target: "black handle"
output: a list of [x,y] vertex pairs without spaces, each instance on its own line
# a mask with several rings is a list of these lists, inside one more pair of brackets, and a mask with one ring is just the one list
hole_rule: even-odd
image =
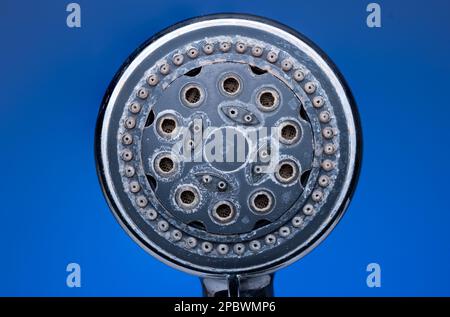
[[203,296],[208,297],[274,297],[273,284],[274,274],[268,274],[254,277],[235,275],[228,275],[221,278],[201,278]]

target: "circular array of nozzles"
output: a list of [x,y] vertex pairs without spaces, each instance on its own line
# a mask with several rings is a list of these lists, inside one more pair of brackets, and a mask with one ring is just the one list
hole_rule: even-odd
[[[158,232],[176,245],[189,251],[217,257],[250,255],[279,245],[305,227],[326,201],[328,191],[332,188],[338,166],[336,158],[339,148],[338,131],[332,109],[325,92],[320,83],[306,67],[282,49],[251,38],[206,38],[173,51],[153,65],[135,88],[124,108],[118,135],[118,146],[119,162],[122,173],[124,190],[147,222]],[[253,190],[239,194],[239,186],[230,173],[204,163],[196,165],[192,163],[187,164],[173,146],[177,142],[195,150],[198,142],[193,138],[183,138],[182,130],[189,129],[193,134],[202,132],[208,119],[202,109],[209,107],[217,108],[225,126],[237,127],[243,131],[262,125],[267,117],[276,117],[279,110],[290,106],[279,88],[273,85],[264,85],[254,92],[250,107],[239,99],[248,82],[248,76],[270,76],[281,82],[298,100],[298,105],[290,115],[277,118],[275,133],[282,149],[292,148],[306,137],[303,126],[306,122],[311,128],[312,158],[309,167],[302,166],[293,151],[281,156],[268,173],[264,164],[244,162],[243,167],[251,180],[247,186]],[[246,219],[242,209],[248,208],[252,213],[267,222],[258,222],[257,230],[269,222],[274,224],[271,230],[255,238],[228,241],[224,239],[206,239],[196,232],[207,230],[200,220],[186,224],[193,230],[187,231],[185,222],[170,218],[171,209],[176,210],[187,217],[192,217],[201,208],[206,208],[208,218],[214,226],[226,228]],[[297,186],[299,193],[308,190],[300,207],[288,220],[281,223],[270,217],[278,203],[286,197],[274,194],[273,183],[283,189]],[[236,71],[218,72],[216,77],[211,77],[212,85],[206,86],[195,80],[204,67],[212,68],[225,62],[232,63],[235,56],[247,56],[234,62],[245,64],[247,75]],[[160,97],[169,92],[179,79],[188,77],[193,78],[176,89],[176,96],[171,99],[182,111],[173,108],[173,104],[167,104],[166,110],[155,113],[154,106]],[[145,140],[143,129],[151,127],[156,139],[163,145],[155,147],[155,152],[144,158],[141,151]],[[220,107],[207,103],[212,87],[223,100]],[[258,159],[263,161],[272,155],[270,148],[262,148],[257,151]],[[158,192],[159,187],[169,182],[174,185],[166,192]],[[172,205],[163,207],[158,202],[168,197]],[[195,123],[197,116],[202,124]],[[206,199],[213,193],[214,199]]]

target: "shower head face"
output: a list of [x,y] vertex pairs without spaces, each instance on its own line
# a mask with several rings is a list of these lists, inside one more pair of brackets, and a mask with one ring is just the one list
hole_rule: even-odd
[[190,20],[176,25],[157,35],[137,50],[116,75],[105,96],[97,126],[96,149],[99,177],[110,206],[119,221],[131,236],[153,255],[171,265],[198,275],[259,274],[270,272],[301,257],[325,237],[343,214],[356,183],[360,156],[360,130],[355,106],[342,78],[323,53],[301,35],[274,22],[256,17],[237,15],[215,15]]

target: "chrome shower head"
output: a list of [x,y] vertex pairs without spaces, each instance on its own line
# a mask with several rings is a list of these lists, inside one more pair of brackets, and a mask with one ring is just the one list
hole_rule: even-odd
[[220,292],[220,282],[225,279],[229,294],[247,294],[244,289],[263,289],[271,283],[271,273],[303,256],[328,234],[344,213],[356,185],[361,157],[361,130],[354,100],[341,75],[322,51],[300,34],[278,23],[259,17],[227,14],[201,17],[179,23],[156,35],[135,51],[118,72],[105,95],[99,116],[96,135],[96,155],[99,178],[110,206],[121,225],[145,250],[171,266],[203,277],[205,290],[210,296]]

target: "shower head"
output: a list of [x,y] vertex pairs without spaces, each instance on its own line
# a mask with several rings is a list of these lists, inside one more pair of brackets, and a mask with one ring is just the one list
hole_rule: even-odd
[[348,205],[357,181],[361,157],[361,130],[355,103],[347,86],[334,65],[317,46],[295,31],[268,19],[245,15],[222,14],[191,19],[172,26],[148,40],[131,55],[113,79],[104,97],[97,124],[95,151],[99,178],[111,209],[122,226],[146,251],[173,267],[201,276],[207,293],[211,296],[221,290],[218,281],[224,280],[229,294],[244,289],[262,289],[271,283],[271,273],[303,256],[329,233],[341,217]]

